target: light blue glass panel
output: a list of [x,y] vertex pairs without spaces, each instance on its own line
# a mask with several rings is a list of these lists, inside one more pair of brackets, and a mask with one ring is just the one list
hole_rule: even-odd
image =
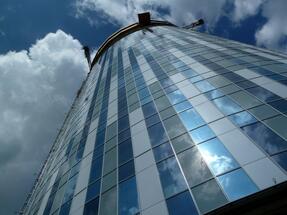
[[233,201],[243,197],[249,195],[258,191],[257,187],[249,177],[242,169],[237,169],[239,170],[236,170],[221,176],[218,179],[226,194],[231,201]]
[[190,132],[191,137],[194,143],[198,144],[202,142],[212,138],[216,136],[215,135],[213,131],[209,128],[210,127],[206,125],[206,126],[201,127],[194,130]]
[[254,123],[255,122],[257,122],[256,117],[255,119],[252,115],[245,111],[239,113],[229,116],[229,117],[234,123],[240,127],[243,126]]
[[182,102],[174,106],[175,109],[177,113],[178,113],[185,110],[192,108],[192,106],[189,101],[186,101]]
[[139,209],[138,202],[138,197],[136,183],[135,177],[133,177],[119,184],[119,196],[118,205],[119,203],[118,210],[118,214],[121,215],[132,215],[137,214]]
[[242,108],[238,105],[231,99],[225,96],[214,100],[213,99],[214,104],[226,115],[228,115],[242,111]]
[[168,94],[169,95],[167,95],[169,99],[172,104],[176,104],[187,99],[185,97],[179,90],[177,90],[173,92]]
[[198,88],[203,92],[205,92],[210,91],[215,89],[210,83],[204,80],[203,81],[197,82],[195,84],[197,88]]
[[213,139],[198,145],[198,148],[207,164],[215,175],[218,175],[231,170],[238,167],[239,166],[238,164],[220,141],[216,138],[214,139]]
[[205,124],[205,123],[199,114],[193,109],[189,109],[189,110],[182,112],[179,114],[182,121],[185,126],[186,126],[187,130],[191,130]]

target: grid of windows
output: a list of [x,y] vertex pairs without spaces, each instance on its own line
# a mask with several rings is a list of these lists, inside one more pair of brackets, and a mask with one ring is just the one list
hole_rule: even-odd
[[175,27],[153,27],[148,30],[139,30],[119,40],[106,51],[92,70],[80,91],[48,158],[26,208],[25,214],[63,215],[67,214],[104,215],[109,214],[130,215],[141,214],[145,215],[156,214],[203,214],[287,180],[287,115],[287,58],[283,55],[208,35]]

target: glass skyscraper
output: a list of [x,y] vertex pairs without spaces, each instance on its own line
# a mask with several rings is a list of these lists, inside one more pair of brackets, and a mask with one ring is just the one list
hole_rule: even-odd
[[283,207],[285,198],[278,199],[281,191],[286,191],[287,169],[287,59],[286,55],[178,27],[163,21],[146,20],[129,26],[118,31],[107,40],[99,50],[91,65],[91,70],[78,93],[70,111],[54,143],[47,159],[23,209],[23,214],[36,215],[168,215],[227,214],[235,211],[242,214],[255,210],[259,212]]

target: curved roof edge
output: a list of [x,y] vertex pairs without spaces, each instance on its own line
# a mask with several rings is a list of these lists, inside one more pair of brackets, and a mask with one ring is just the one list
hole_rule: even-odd
[[140,21],[136,23],[132,24],[121,29],[114,33],[109,37],[108,37],[98,50],[91,64],[90,70],[92,70],[93,67],[96,63],[100,57],[108,48],[121,39],[127,35],[128,35],[134,32],[148,27],[157,26],[175,26],[175,25],[171,23],[166,21],[151,20],[147,23],[141,23]]

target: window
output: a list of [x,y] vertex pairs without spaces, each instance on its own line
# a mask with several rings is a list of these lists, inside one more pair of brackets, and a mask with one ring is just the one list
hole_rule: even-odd
[[210,127],[206,125],[191,131],[190,134],[190,135],[192,139],[195,144],[198,144],[214,137],[215,137],[215,135],[213,131],[209,128]]
[[207,164],[208,164],[210,168],[215,175],[218,175],[236,168],[240,165],[234,160],[232,156],[220,141],[216,138],[211,140],[210,140],[199,145],[198,144],[198,148]]
[[259,86],[255,87],[247,89],[246,90],[255,96],[262,101],[267,102],[268,102],[280,99],[280,97],[265,89]]
[[284,152],[273,156],[274,160],[284,169],[285,169],[286,172],[287,170],[287,152]]
[[68,181],[65,189],[65,193],[63,198],[62,203],[64,203],[68,201],[73,198],[74,192],[76,186],[77,178],[78,175],[77,175],[73,177]]
[[165,131],[161,123],[159,123],[157,124],[152,126],[147,129],[148,131],[149,136],[151,143],[152,146],[154,146],[158,145],[167,141],[168,139],[165,133]]
[[100,191],[101,180],[99,180],[95,182],[94,183],[89,185],[87,191],[86,202],[87,202],[93,199],[99,195]]
[[168,209],[169,215],[197,215],[198,213],[195,206],[190,194],[189,191],[185,191],[185,192],[179,194],[171,198],[166,200]]
[[169,99],[172,104],[176,104],[187,99],[185,97],[179,90],[177,90],[173,92],[168,94],[169,95],[167,95]]
[[164,124],[168,134],[170,138],[172,138],[180,135],[186,132],[186,130],[184,126],[183,126],[181,121],[177,115],[175,115],[171,117],[165,120],[164,119]]
[[146,118],[157,113],[156,109],[153,103],[154,102],[149,102],[151,103],[148,103],[142,106],[142,108],[145,118]]
[[169,142],[167,142],[165,143],[160,145],[154,148],[153,147],[153,151],[156,162],[160,161],[174,154],[173,153],[173,152]]
[[238,112],[242,111],[241,107],[238,105],[233,101],[229,98],[225,96],[214,100],[213,99],[214,104],[226,115],[229,115]]
[[198,207],[202,214],[204,214],[225,204],[228,203],[228,202],[221,189],[215,180],[213,179],[192,189],[193,194]]
[[134,165],[134,161],[132,160],[127,163],[119,167],[119,181],[125,180],[125,179],[129,178],[129,177],[134,175],[135,171]]
[[161,182],[163,189],[164,194],[166,198],[170,197],[186,189],[187,187],[186,183],[185,182],[176,160],[174,157],[172,157],[157,164],[159,172]]
[[133,158],[132,142],[131,139],[127,139],[118,146],[118,161],[119,165],[120,165]]
[[177,153],[178,153],[188,148],[189,148],[194,145],[193,141],[191,139],[189,134],[187,133],[184,134],[171,140],[173,147],[176,152]]
[[119,119],[118,122],[118,132],[120,132],[128,128],[129,126],[129,118],[127,114],[126,116]]
[[246,109],[249,108],[253,108],[251,107],[257,106],[263,103],[261,102],[254,97],[243,91],[240,91],[230,95],[230,97],[236,101],[240,106]]
[[160,115],[162,119],[163,120],[168,118],[176,114],[176,113],[173,108],[174,107],[170,107],[162,111],[160,111]]
[[170,106],[171,106],[169,101],[166,96],[163,96],[155,100],[156,105],[159,111],[163,110]]
[[271,107],[267,105],[260,105],[262,106],[255,107],[249,110],[249,112],[250,112],[256,117],[261,120],[263,120],[279,114],[280,113],[276,111]]
[[102,189],[102,193],[108,190],[114,186],[116,185],[117,179],[117,171],[115,170],[111,172],[103,177]]
[[99,197],[96,198],[85,205],[84,211],[83,215],[98,215],[99,199]]
[[189,109],[189,110],[182,112],[179,114],[182,121],[185,126],[188,130],[191,130],[204,124],[206,124],[205,123],[198,113],[193,109]]
[[203,158],[200,153],[195,146],[192,148],[187,150],[179,154],[178,157],[179,161],[181,165],[186,178],[190,187],[196,186],[197,185],[213,177]]
[[211,90],[213,91],[206,92],[205,95],[209,100],[212,100],[223,96],[223,94],[218,90]]
[[106,153],[105,155],[104,162],[104,174],[106,174],[110,172],[114,169],[116,168],[117,162],[117,149],[116,147]]
[[185,110],[192,108],[192,106],[189,101],[185,101],[183,102],[182,102],[178,104],[177,103],[174,107],[177,113],[178,113]]
[[119,202],[118,210],[118,214],[121,215],[133,215],[137,213],[139,209],[138,202],[138,197],[136,183],[135,177],[133,177],[119,184],[119,197],[118,204]]
[[242,169],[237,169],[239,170],[236,170],[221,176],[218,179],[229,199],[229,200],[234,201],[245,196],[249,195],[258,191],[257,187],[252,181],[249,177]]
[[283,113],[287,113],[287,101],[283,99],[275,101],[272,102],[269,102],[270,105],[274,108],[282,112]]
[[270,155],[274,154],[287,149],[287,142],[285,141],[279,136],[261,122],[258,122],[253,124],[242,127],[242,130],[255,142],[260,146]]
[[99,215],[112,215],[116,214],[117,206],[117,191],[116,187],[115,187],[111,189],[103,194],[102,193],[101,199],[101,201],[100,206],[101,204],[100,211]]
[[233,123],[240,127],[243,126],[254,123],[255,122],[257,122],[257,120],[250,114],[246,111],[245,111],[235,114],[229,116],[229,117]]
[[156,115],[151,116],[145,120],[146,124],[147,127],[151,127],[150,126],[155,124],[159,122],[160,122],[160,118],[159,118],[158,114],[154,114]]
[[201,92],[204,92],[202,93],[216,89],[208,82],[204,80],[202,81],[196,82],[195,84],[197,88],[201,90]]
[[270,127],[276,132],[284,138],[287,139],[287,117],[283,116],[284,115],[280,115],[273,118],[265,120],[264,123],[265,123]]

